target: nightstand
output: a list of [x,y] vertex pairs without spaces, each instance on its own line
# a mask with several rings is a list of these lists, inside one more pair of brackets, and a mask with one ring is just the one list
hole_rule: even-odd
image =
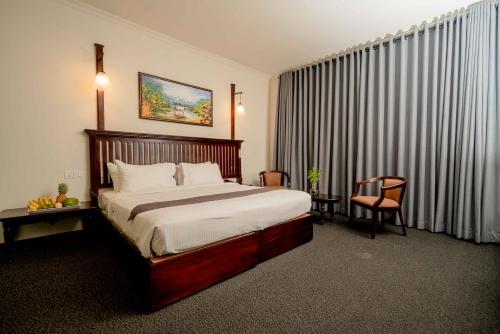
[[7,253],[7,262],[13,263],[14,243],[21,225],[33,224],[43,222],[55,222],[64,218],[81,218],[85,228],[90,222],[94,218],[99,214],[99,208],[88,201],[79,203],[81,204],[77,207],[69,207],[58,209],[36,211],[29,213],[26,208],[8,209],[0,212],[0,221],[3,225],[5,246]]

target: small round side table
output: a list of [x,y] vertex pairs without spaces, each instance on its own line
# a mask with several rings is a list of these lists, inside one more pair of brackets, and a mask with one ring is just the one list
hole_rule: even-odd
[[320,214],[320,224],[322,225],[324,222],[324,220],[326,212],[330,212],[332,223],[334,223],[334,210],[335,204],[340,202],[343,198],[340,196],[335,195],[331,195],[319,193],[320,194],[314,195],[311,197],[312,201],[318,203]]

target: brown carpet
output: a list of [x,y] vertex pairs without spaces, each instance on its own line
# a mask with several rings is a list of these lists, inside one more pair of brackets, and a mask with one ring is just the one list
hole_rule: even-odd
[[388,226],[373,240],[369,239],[369,226],[361,222],[350,225],[340,216],[338,223],[315,227],[315,236],[312,242],[259,265],[253,269],[154,313],[144,314],[137,307],[137,297],[125,273],[103,242],[79,233],[58,238],[19,243],[15,264],[0,264],[0,333],[306,333],[498,333],[500,326],[500,245],[480,245],[455,239],[449,236],[410,229],[406,238],[400,235],[399,227]]

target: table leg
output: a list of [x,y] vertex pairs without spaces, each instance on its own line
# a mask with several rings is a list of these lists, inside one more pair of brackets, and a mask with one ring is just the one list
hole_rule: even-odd
[[333,204],[329,204],[330,210],[331,222],[334,223],[335,223],[335,217],[334,219],[335,211],[335,203],[331,203]]
[[93,233],[97,231],[95,231],[96,223],[95,225],[93,221],[94,219],[94,214],[92,213],[85,213],[85,214],[79,217],[82,225],[82,232],[81,230],[82,236],[87,240],[85,241],[91,243],[89,244],[94,244],[99,236],[98,237],[98,233]]
[[6,249],[7,257],[7,262],[9,263],[13,263],[14,245],[15,239],[17,236],[19,228],[18,225],[11,225],[8,223],[3,222],[4,236],[4,240]]
[[322,203],[318,203],[320,214],[320,224],[322,225],[324,224],[325,216],[325,211],[323,207],[323,204]]
[[92,214],[86,214],[81,217],[83,231],[87,232],[93,228],[92,223],[93,218]]

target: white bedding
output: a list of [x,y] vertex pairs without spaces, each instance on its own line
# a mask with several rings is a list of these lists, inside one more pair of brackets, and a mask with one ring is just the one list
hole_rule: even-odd
[[133,208],[139,204],[188,198],[213,194],[247,190],[257,187],[241,185],[234,183],[211,185],[181,186],[168,188],[163,191],[147,193],[122,193],[111,190],[101,191],[99,197],[99,205],[109,219],[126,235],[134,242],[144,257],[159,256],[167,254],[176,253],[199,247],[228,238],[254,231],[258,231],[301,215],[309,211],[311,206],[311,199],[309,194],[299,191],[282,189],[235,198],[208,202],[157,209],[141,213],[132,220],[127,220]]

